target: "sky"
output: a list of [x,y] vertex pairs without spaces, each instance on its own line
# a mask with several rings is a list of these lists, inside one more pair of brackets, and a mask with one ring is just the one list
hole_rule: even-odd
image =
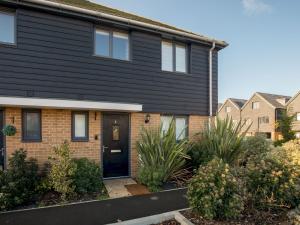
[[219,39],[224,40],[229,43],[228,47],[219,52],[219,102],[223,102],[228,97],[249,99],[254,92],[262,92],[294,96],[300,89],[300,0],[92,0],[92,1],[149,18],[167,23],[174,26]]

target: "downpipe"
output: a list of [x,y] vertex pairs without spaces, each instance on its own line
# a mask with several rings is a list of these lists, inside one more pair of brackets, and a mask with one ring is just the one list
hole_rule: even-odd
[[213,52],[216,46],[216,43],[214,42],[213,41],[212,46],[209,51],[209,122],[208,126],[210,130],[211,128],[212,119],[213,113],[213,80],[213,64],[212,66],[213,60]]

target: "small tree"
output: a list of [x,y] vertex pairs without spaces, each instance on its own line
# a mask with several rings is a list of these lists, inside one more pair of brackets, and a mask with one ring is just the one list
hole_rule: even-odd
[[72,177],[75,173],[76,169],[76,165],[73,160],[72,160],[68,142],[66,140],[62,145],[54,147],[53,149],[55,154],[55,156],[49,158],[51,167],[49,175],[49,182],[51,187],[56,191],[61,194],[61,199],[62,201],[66,201],[68,197],[72,196],[74,193],[74,189],[75,189],[74,185],[72,185],[73,182]]
[[295,139],[295,133],[292,129],[292,125],[295,117],[295,115],[293,115],[289,116],[286,111],[282,112],[281,118],[278,121],[278,129],[282,134],[283,138],[283,142],[287,142],[291,140]]

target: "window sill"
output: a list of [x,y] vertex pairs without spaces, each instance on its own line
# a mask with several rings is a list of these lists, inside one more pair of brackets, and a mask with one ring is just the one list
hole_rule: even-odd
[[110,57],[104,56],[93,54],[92,56],[96,58],[99,58],[112,61],[127,62],[132,62],[132,60],[130,59],[126,60],[128,59],[119,59]]
[[82,139],[72,138],[71,141],[74,142],[89,142],[89,138]]
[[0,47],[4,47],[17,48],[17,44],[16,43],[12,43],[2,42],[0,40]]
[[22,142],[25,143],[41,143],[42,141],[42,139],[22,139]]

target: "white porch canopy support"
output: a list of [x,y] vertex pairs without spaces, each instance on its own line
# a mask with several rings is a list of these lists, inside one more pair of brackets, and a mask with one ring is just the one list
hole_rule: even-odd
[[44,108],[65,109],[69,109],[92,110],[110,111],[131,112],[137,112],[142,111],[142,105],[140,104],[115,103],[111,102],[86,101],[84,100],[70,100],[56,99],[42,98],[38,98],[8,97],[0,96],[0,106],[20,107],[29,108]]

